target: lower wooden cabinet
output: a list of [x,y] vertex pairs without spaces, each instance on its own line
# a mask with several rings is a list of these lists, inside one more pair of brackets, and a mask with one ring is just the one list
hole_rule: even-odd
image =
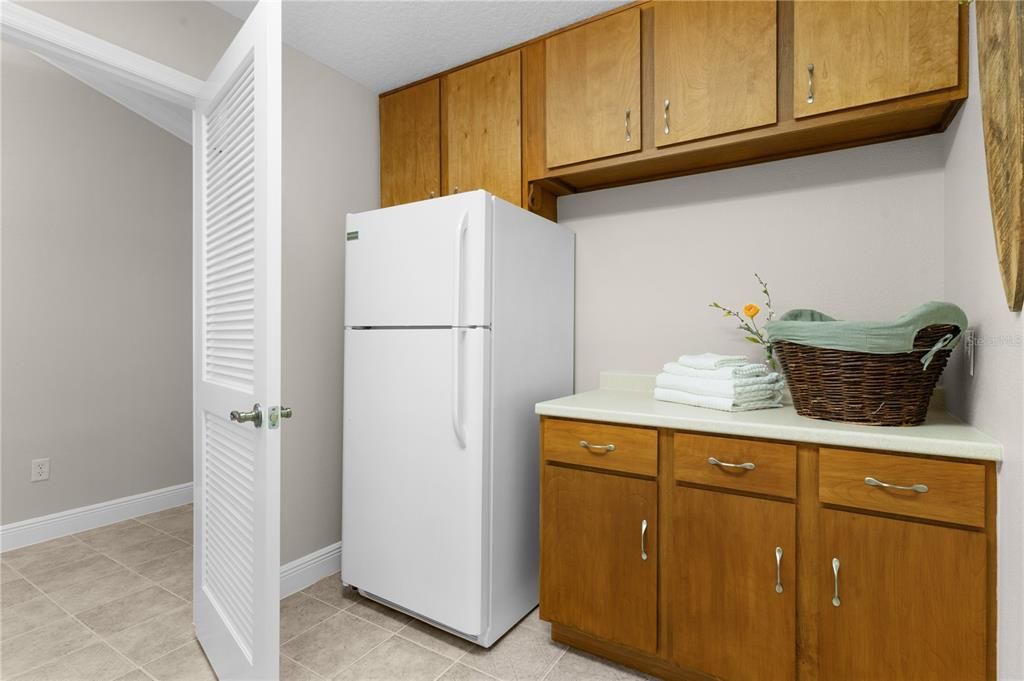
[[665,679],[739,681],[981,681],[995,678],[995,463],[845,450],[544,417],[541,430],[541,618],[552,622],[552,638]]
[[819,649],[820,678],[832,681],[872,681],[878,679],[979,681],[986,678],[986,536],[979,532],[829,509],[821,510],[821,550],[817,558],[821,571],[819,595],[820,644]]
[[564,624],[625,646],[653,653],[657,647],[658,554],[656,538],[657,485],[655,481],[547,464],[543,468],[541,507],[541,617]]
[[667,579],[671,659],[681,666],[696,669],[730,681],[765,681],[769,679],[794,679],[796,666],[796,512],[794,503],[750,497],[731,493],[678,486],[672,492],[672,530]]

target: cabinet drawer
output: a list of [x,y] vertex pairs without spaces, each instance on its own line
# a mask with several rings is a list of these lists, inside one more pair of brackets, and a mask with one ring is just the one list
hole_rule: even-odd
[[[845,450],[821,448],[819,452],[819,496],[822,503],[853,507],[977,527],[985,527],[985,470],[983,465]],[[891,485],[904,487],[919,486],[916,490],[882,486]]]
[[657,473],[657,429],[643,428],[588,422],[553,419],[546,419],[543,426],[543,456],[546,461],[554,461],[655,477]]
[[795,499],[796,485],[796,447],[793,445],[683,433],[676,433],[674,437],[674,472],[675,480]]

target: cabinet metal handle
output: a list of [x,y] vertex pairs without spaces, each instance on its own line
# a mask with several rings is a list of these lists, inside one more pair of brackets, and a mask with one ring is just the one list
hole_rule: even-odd
[[533,209],[535,208],[534,196],[535,192],[535,185],[532,183],[529,184],[527,204],[528,208]]
[[601,445],[593,444],[585,440],[580,440],[579,446],[595,453],[610,453],[616,451],[616,446],[612,443]]
[[837,557],[833,557],[832,562],[832,567],[834,575],[834,590],[832,600],[832,605],[838,608],[841,604],[839,593],[838,578],[840,566],[840,561]]
[[648,555],[646,551],[646,535],[648,527],[648,523],[646,519],[643,519],[641,523],[641,557],[644,562],[648,559]]
[[866,485],[902,491],[912,491],[916,493],[921,494],[928,492],[929,490],[928,486],[923,484],[916,484],[905,486],[887,483],[879,480],[873,477],[866,477],[864,481]]
[[455,194],[459,193],[460,190],[458,185],[455,185],[454,188],[453,193]]
[[725,468],[730,468],[748,470],[756,470],[756,465],[751,462],[747,462],[739,464],[723,462],[714,457],[709,457],[707,462],[711,465],[718,466]]
[[432,189],[428,194],[428,199],[431,199],[435,197],[435,193]]
[[625,111],[625,141],[630,143],[631,139],[631,111],[628,107]]
[[669,135],[670,132],[669,117],[670,100],[665,98],[664,103],[664,114],[663,112],[664,126],[663,131],[664,135]]
[[261,427],[263,419],[261,405],[255,402],[251,411],[246,412],[237,410],[229,412],[230,420],[239,423],[252,423],[257,428]]
[[775,548],[776,572],[776,582],[775,589],[776,593],[783,593],[783,588],[781,580],[781,562],[783,555],[783,550],[780,546]]
[[812,63],[807,65],[808,79],[808,90],[807,103],[811,105],[814,101],[814,91],[813,80],[814,64]]

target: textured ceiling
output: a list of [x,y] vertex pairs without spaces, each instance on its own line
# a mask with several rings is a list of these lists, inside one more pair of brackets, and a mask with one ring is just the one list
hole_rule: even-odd
[[[381,92],[489,54],[622,4],[622,0],[286,0],[283,11],[284,39],[287,44],[377,92]],[[254,3],[245,1],[221,0],[212,3],[237,17],[246,17]]]

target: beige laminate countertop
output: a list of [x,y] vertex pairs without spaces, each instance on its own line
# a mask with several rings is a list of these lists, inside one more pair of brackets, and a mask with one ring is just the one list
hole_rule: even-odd
[[659,401],[653,398],[653,375],[602,373],[600,389],[538,403],[534,409],[538,415],[626,424],[825,445],[945,456],[980,460],[1001,461],[1003,446],[981,431],[960,421],[944,410],[932,409],[924,425],[909,427],[869,426],[829,422],[799,416],[793,407],[732,413]]

